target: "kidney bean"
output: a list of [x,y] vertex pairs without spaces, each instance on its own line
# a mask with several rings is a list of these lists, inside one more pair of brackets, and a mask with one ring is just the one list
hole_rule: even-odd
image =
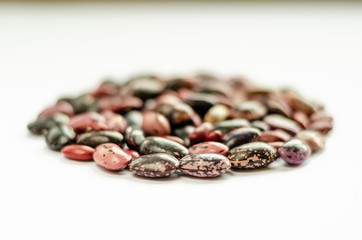
[[121,170],[127,167],[132,158],[132,156],[123,151],[118,145],[111,143],[106,143],[98,146],[97,147],[94,152],[93,157],[94,161],[99,165],[108,170],[117,171]]
[[134,172],[135,174],[140,176],[147,177],[156,178],[167,177],[173,174],[177,169],[179,165],[179,161],[173,156],[169,154],[163,153],[155,153],[153,154],[149,154],[141,156],[133,160],[129,166],[130,170]]
[[69,145],[62,148],[61,151],[67,158],[77,160],[92,160],[93,158],[93,154],[95,150],[94,148],[85,145],[81,145],[73,144],[74,145]]
[[170,123],[169,122],[166,117],[161,114],[160,114],[156,112],[148,111],[143,113],[143,121],[142,128],[145,133],[151,135],[158,136],[165,135],[169,135],[171,131]]

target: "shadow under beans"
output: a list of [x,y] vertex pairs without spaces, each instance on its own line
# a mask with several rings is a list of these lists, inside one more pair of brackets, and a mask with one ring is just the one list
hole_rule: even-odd
[[97,164],[94,164],[94,167],[92,169],[105,176],[115,177],[122,176],[126,175],[125,170],[118,171],[114,171],[108,170],[102,167]]
[[132,172],[129,180],[139,182],[168,182],[176,180],[180,178],[180,175],[176,174],[177,173],[170,175],[172,176],[157,178],[152,178],[140,176],[133,173]]
[[300,165],[290,165],[286,163],[281,159],[278,159],[267,167],[266,168],[248,169],[243,169],[231,168],[228,174],[232,176],[244,176],[272,174],[277,173],[283,172],[292,171],[298,168],[304,167],[307,163],[307,162]]
[[80,160],[70,159],[63,156],[60,157],[62,161],[66,162],[67,164],[74,165],[87,165],[92,164],[95,162],[92,160]]
[[204,178],[202,177],[197,177],[184,174],[182,172],[178,172],[175,174],[177,174],[184,180],[191,182],[206,183],[210,183],[221,182],[227,180],[228,176],[228,170],[227,172],[219,176],[215,177]]

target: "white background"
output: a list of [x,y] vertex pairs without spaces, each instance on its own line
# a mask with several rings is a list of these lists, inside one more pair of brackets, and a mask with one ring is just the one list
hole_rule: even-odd
[[[361,118],[362,40],[362,5],[352,4],[244,4],[149,4],[75,4],[71,5],[53,4],[46,5],[0,4],[1,149],[0,184],[0,239],[271,239],[361,239],[362,191]],[[25,126],[35,118],[39,111],[63,95],[79,94],[96,86],[103,77],[109,76],[122,79],[135,73],[152,70],[163,74],[190,73],[199,70],[208,70],[223,75],[242,74],[262,85],[278,87],[291,86],[307,97],[320,100],[335,117],[335,130],[328,136],[325,150],[312,156],[307,163],[297,168],[288,167],[280,161],[263,170],[243,172],[231,171],[217,179],[204,180],[178,176],[162,180],[152,180],[135,177],[130,172],[108,173],[92,162],[78,162],[65,159],[61,154],[48,150],[43,138],[31,136]]]

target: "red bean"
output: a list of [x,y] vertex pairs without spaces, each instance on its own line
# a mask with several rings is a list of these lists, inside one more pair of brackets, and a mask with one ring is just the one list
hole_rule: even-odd
[[93,154],[95,151],[95,149],[89,146],[73,144],[74,145],[69,145],[62,148],[61,151],[67,158],[77,160],[92,160],[93,158]]
[[143,121],[142,128],[146,134],[157,136],[168,135],[170,134],[171,130],[170,124],[166,117],[161,114],[155,112],[149,111],[143,113]]

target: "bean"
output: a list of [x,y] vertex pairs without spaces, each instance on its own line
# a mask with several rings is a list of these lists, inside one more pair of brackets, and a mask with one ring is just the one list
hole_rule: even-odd
[[73,129],[68,126],[64,125],[58,125],[60,126],[55,126],[50,129],[47,133],[45,137],[46,142],[49,148],[53,150],[59,151],[61,149],[65,146],[74,143],[76,136],[76,134]]
[[176,136],[167,135],[165,136],[159,136],[173,141],[174,141],[184,146],[185,146],[185,144],[183,140],[183,139],[180,138]]
[[95,150],[94,148],[85,145],[81,145],[73,144],[71,145],[69,145],[62,148],[61,151],[64,155],[66,157],[70,159],[77,160],[92,160],[93,158],[93,154]]
[[181,103],[176,103],[176,104],[172,106],[168,115],[170,120],[170,122],[173,126],[177,126],[191,124],[192,122],[193,117],[195,113],[193,109],[188,105],[184,103],[180,102]]
[[258,120],[253,121],[251,123],[251,127],[253,127],[259,129],[261,131],[265,131],[270,130],[270,126],[266,123],[262,121]]
[[247,169],[262,168],[267,167],[271,163],[277,159],[278,154],[275,148],[266,143],[262,142],[253,142],[245,144],[236,147],[230,150],[227,156],[231,163],[233,168]]
[[323,119],[324,120],[319,120],[311,123],[308,129],[319,131],[320,133],[324,134],[324,135],[328,133],[332,130],[333,126],[333,125],[332,121]]
[[90,146],[95,148],[99,145],[107,143],[113,143],[119,145],[123,142],[123,136],[121,133],[113,131],[97,131],[95,132],[90,132],[82,134],[77,140],[77,144]]
[[308,144],[312,151],[317,151],[324,147],[325,143],[325,141],[324,137],[320,132],[312,130],[306,130],[299,132],[295,137],[302,140],[306,143]]
[[249,120],[256,120],[261,118],[265,116],[267,112],[267,108],[264,105],[257,101],[244,101],[236,106],[233,113],[233,117],[238,118],[243,118]]
[[298,165],[304,162],[309,156],[311,152],[311,151],[308,145],[303,141],[299,139],[291,139],[280,147],[278,150],[279,155],[283,160],[289,164],[294,165]]
[[69,121],[69,117],[66,115],[62,113],[57,113],[49,117],[41,118],[40,118],[29,124],[28,125],[27,127],[30,132],[38,135],[43,134],[43,135],[47,133],[50,128],[61,125],[67,125]]
[[264,118],[264,122],[265,122],[270,125],[272,129],[281,129],[287,132],[293,136],[298,132],[302,130],[301,129],[299,125],[294,121],[281,115],[275,114],[270,114],[272,115],[268,115]]
[[223,137],[223,142],[230,148],[232,148],[249,142],[256,141],[260,135],[261,131],[255,128],[239,128],[230,132]]
[[78,132],[88,131],[97,130],[107,130],[108,126],[106,122],[106,118],[100,114],[96,112],[88,112],[86,113],[79,114],[77,115],[72,117],[70,120],[68,125]]
[[96,147],[93,157],[94,161],[99,165],[108,170],[117,171],[124,169],[128,165],[132,158],[132,156],[122,150],[118,145],[111,143],[105,143],[107,144],[102,144]]
[[301,111],[297,111],[292,114],[292,119],[296,122],[304,129],[306,129],[310,123],[310,121],[308,117],[305,113]]
[[135,173],[135,174],[140,176],[154,178],[167,177],[174,173],[177,169],[179,165],[179,161],[173,156],[169,154],[163,153],[155,153],[153,154],[149,154],[141,156],[133,160],[132,161],[129,166],[129,169]]
[[140,156],[140,155],[137,151],[130,149],[122,149],[123,151],[132,157],[132,160]]
[[184,146],[174,141],[165,138],[159,137],[147,137],[142,143],[140,147],[140,152],[142,155],[156,153],[167,153],[176,157],[177,158],[181,158],[188,154],[190,154],[189,153],[188,149]]
[[189,138],[190,134],[195,131],[195,127],[191,125],[189,125],[179,128],[177,128],[173,130],[173,135],[174,135],[181,138],[184,142],[186,147],[187,146],[190,146],[191,142]]
[[50,117],[57,113],[62,113],[68,116],[73,116],[74,114],[74,110],[72,106],[72,105],[67,102],[63,101],[58,101],[55,105],[47,108],[42,111],[38,116],[38,118],[45,118]]
[[130,126],[140,128],[142,127],[143,120],[143,116],[142,113],[136,110],[131,110],[133,111],[129,111],[125,116],[127,122],[127,126]]
[[216,104],[208,110],[209,111],[205,114],[204,121],[206,122],[215,123],[220,122],[225,120],[229,117],[230,113],[230,109],[224,105],[222,104]]
[[125,141],[127,145],[130,149],[136,150],[138,151],[141,144],[145,139],[145,137],[144,132],[140,129],[135,128],[131,127],[127,127],[126,131],[125,132]]
[[166,117],[161,114],[154,112],[150,111],[146,111],[148,112],[143,113],[143,121],[142,128],[145,133],[151,135],[158,136],[165,135],[169,135],[171,131],[170,123],[169,122]]
[[76,114],[88,112],[93,111],[98,111],[99,109],[96,103],[96,101],[94,97],[92,95],[88,94],[84,94],[75,98],[63,98],[58,101],[65,101],[71,104],[74,110],[75,115]]
[[227,120],[214,124],[214,130],[219,130],[224,133],[227,132],[228,132],[234,129],[245,127],[250,127],[250,123],[248,120],[240,118],[236,118],[236,119]]
[[196,144],[189,148],[189,152],[190,154],[209,153],[215,153],[223,155],[227,155],[226,154],[229,150],[228,146],[225,145],[221,143],[212,141],[207,141],[197,144]]
[[133,95],[142,99],[146,99],[155,97],[163,91],[165,87],[165,83],[155,76],[138,76],[140,77],[135,77],[126,83],[125,88],[125,89],[129,89],[129,91],[134,94]]
[[208,122],[205,122],[203,123],[194,129],[194,131],[189,135],[189,139],[193,142],[199,142],[203,141],[214,128],[212,124]]
[[219,130],[213,130],[215,131],[211,131],[207,136],[205,139],[205,141],[214,141],[218,142],[222,140],[222,137],[225,135]]
[[180,160],[180,164],[179,168],[184,174],[192,176],[205,178],[206,177],[215,177],[219,176],[224,173],[231,167],[230,161],[224,156],[219,154],[211,153],[200,153],[198,154],[188,155],[184,157]]
[[284,131],[280,129],[274,129],[276,130],[271,130],[262,132],[257,140],[269,143],[270,142],[281,141],[285,142],[289,140],[291,137],[291,135]]

